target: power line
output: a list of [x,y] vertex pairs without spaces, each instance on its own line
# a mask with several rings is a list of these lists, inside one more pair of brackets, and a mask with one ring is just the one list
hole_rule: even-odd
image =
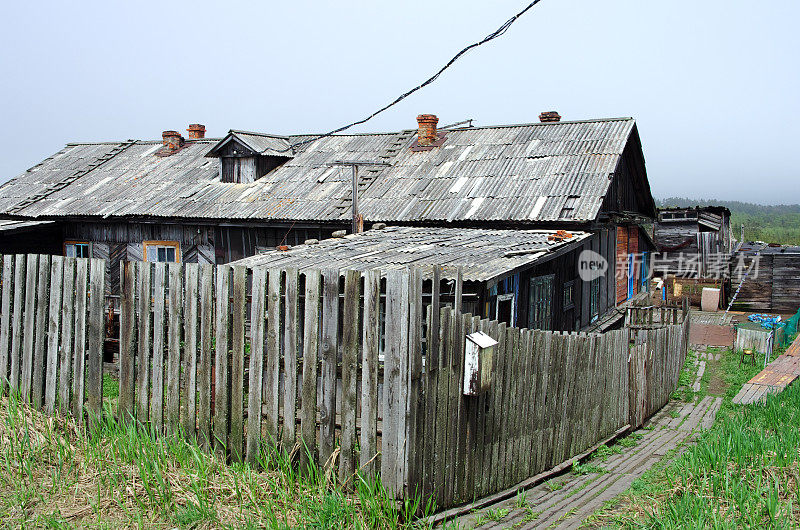
[[388,104],[362,119],[336,129],[329,132],[294,144],[283,150],[284,151],[294,150],[295,148],[322,138],[334,135],[355,126],[366,122],[397,104],[419,90],[432,83],[446,70],[465,54],[472,49],[480,46],[503,35],[514,23],[518,19],[542,0],[533,0],[526,7],[503,23],[499,28],[482,39],[464,48],[455,55],[441,68],[432,76],[417,86],[399,96]]

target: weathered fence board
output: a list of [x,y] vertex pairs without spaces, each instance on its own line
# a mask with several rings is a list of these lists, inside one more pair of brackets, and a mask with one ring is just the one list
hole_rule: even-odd
[[[104,324],[103,312],[105,265],[103,261],[41,255],[3,255],[2,260],[2,290],[0,306],[0,389],[19,393],[23,399],[50,414],[58,408],[62,413],[72,413],[82,421],[86,410],[91,421],[99,417],[102,409],[102,359]],[[96,325],[87,325],[87,312]]]

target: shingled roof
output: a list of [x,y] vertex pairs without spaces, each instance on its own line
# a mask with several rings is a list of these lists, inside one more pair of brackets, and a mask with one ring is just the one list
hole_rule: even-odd
[[157,156],[162,142],[72,143],[0,188],[0,217],[27,219],[90,218],[169,218],[218,220],[343,222],[350,220],[350,171],[326,165],[335,160],[378,160],[390,163],[389,167],[362,171],[361,212],[367,222],[509,221],[514,223],[595,220],[627,143],[638,136],[633,118],[447,129],[443,146],[417,153],[410,149],[417,131],[377,134],[337,135],[314,140],[291,152],[284,147],[314,137],[304,136],[285,137],[231,130],[231,134],[263,154],[287,157],[286,162],[251,184],[221,183],[218,159],[206,157],[220,139],[187,140],[182,148],[170,156]]
[[549,239],[557,233],[549,230],[505,230],[411,227],[388,227],[382,230],[372,230],[339,238],[326,239],[316,244],[299,245],[286,251],[272,250],[237,261],[233,265],[277,267],[294,267],[298,269],[354,269],[362,271],[376,269],[385,271],[413,266],[441,266],[441,278],[454,279],[461,267],[464,280],[485,281],[499,278],[528,267],[543,258],[585,240],[590,234],[583,232],[572,232],[567,239]]

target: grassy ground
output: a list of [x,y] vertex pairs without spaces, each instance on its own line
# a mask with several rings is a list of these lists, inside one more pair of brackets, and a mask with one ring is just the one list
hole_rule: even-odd
[[[230,465],[179,437],[155,437],[141,427],[119,424],[108,413],[95,433],[89,434],[68,419],[48,417],[22,404],[14,397],[0,399],[0,524],[7,527],[88,527],[290,528],[412,528],[417,523],[403,524],[418,507],[411,505],[397,507],[377,484],[358,481],[355,493],[345,494],[334,482],[314,468],[300,475],[285,459],[261,454],[261,472],[244,465]],[[110,388],[108,399],[115,398]]]
[[800,385],[794,385],[779,396],[772,396],[765,405],[733,406],[730,401],[743,384],[759,371],[760,367],[740,366],[738,357],[730,351],[723,351],[722,361],[710,363],[703,378],[700,391],[693,399],[698,399],[707,393],[723,397],[723,403],[713,427],[701,434],[695,445],[690,445],[675,459],[653,469],[635,482],[629,491],[587,522],[589,526],[639,528],[796,528],[800,523],[800,477],[799,472],[800,452]]

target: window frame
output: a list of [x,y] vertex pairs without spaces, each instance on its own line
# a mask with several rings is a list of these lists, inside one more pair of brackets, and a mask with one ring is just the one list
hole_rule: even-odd
[[[181,259],[180,242],[176,241],[158,240],[145,240],[143,243],[143,261],[148,262],[148,247],[153,247],[156,251],[160,248],[175,248],[175,261],[171,263],[181,263]],[[164,262],[168,264],[172,262]]]
[[[81,245],[85,245],[87,249],[88,254],[87,258],[91,258],[92,254],[92,249],[91,242],[87,241],[77,240],[65,240],[62,245],[63,253],[64,257],[69,257],[67,254],[67,246],[70,245],[76,246]],[[75,257],[80,257],[82,256],[77,256],[77,252]]]
[[[575,305],[575,288],[577,281],[573,279],[564,283],[563,286],[562,297],[563,311],[574,309]],[[568,289],[571,294],[569,301],[567,304],[566,296]]]

